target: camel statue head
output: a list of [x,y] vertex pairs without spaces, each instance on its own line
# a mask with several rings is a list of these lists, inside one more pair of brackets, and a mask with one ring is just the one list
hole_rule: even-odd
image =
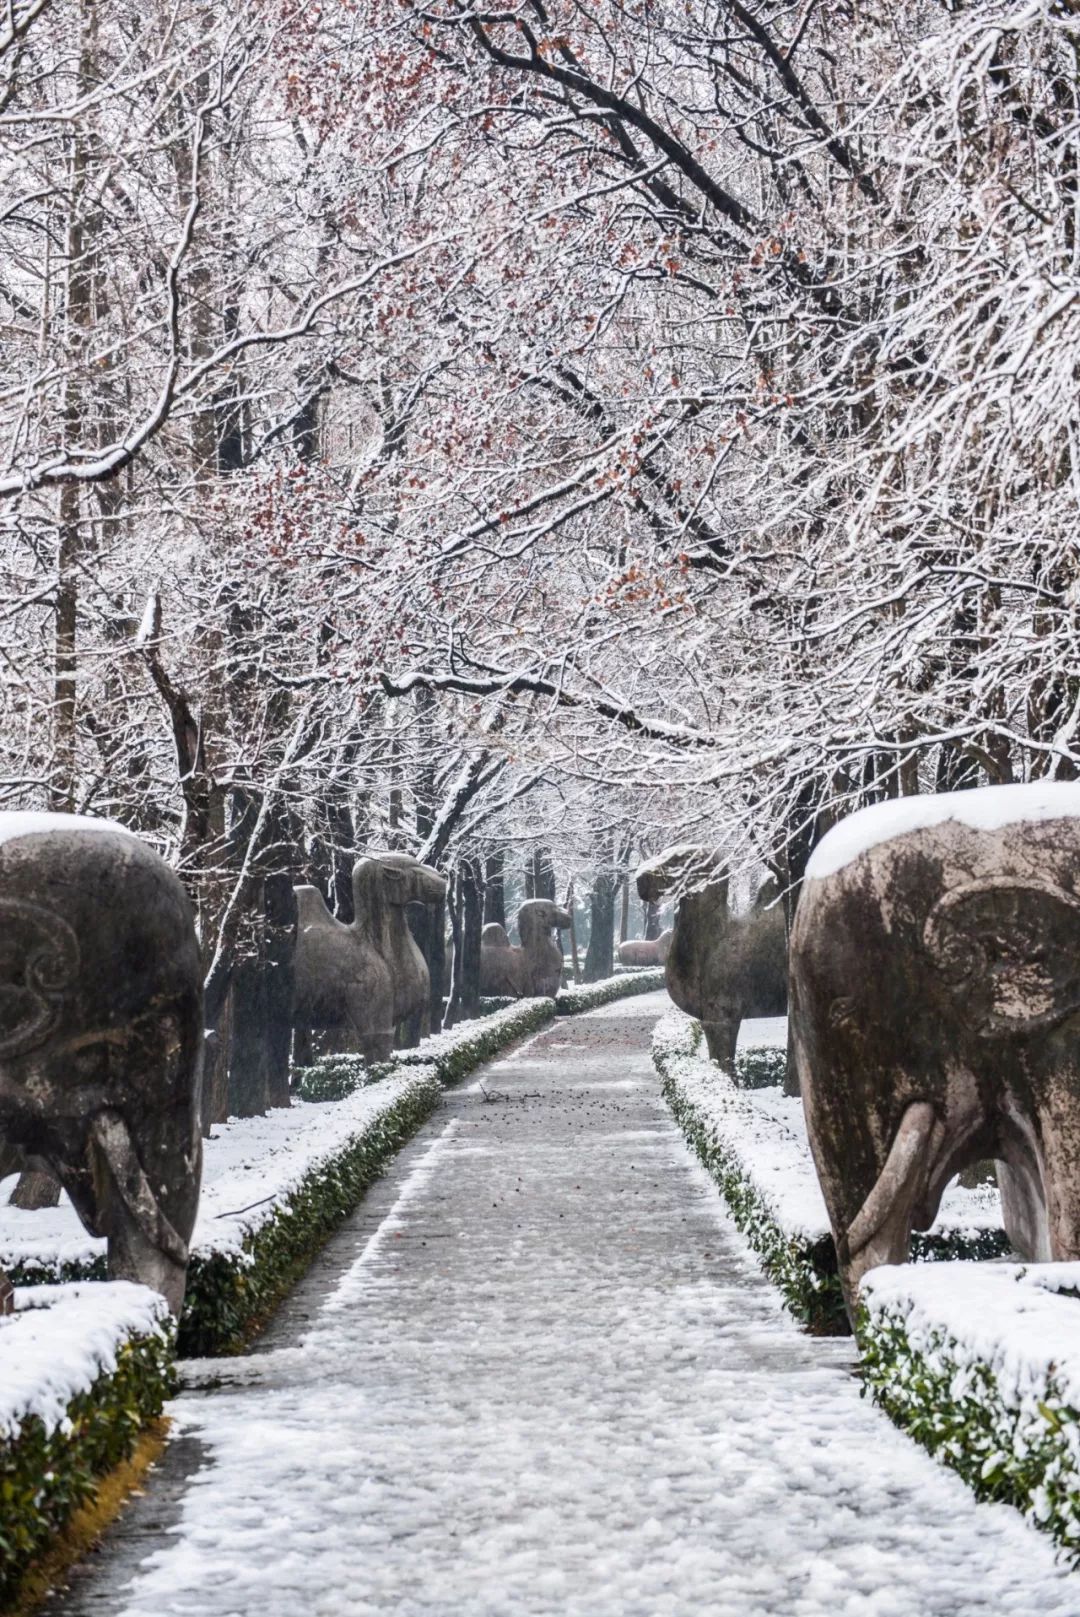
[[439,902],[444,898],[447,888],[446,880],[432,868],[422,864],[412,855],[388,852],[380,852],[366,856],[353,867],[353,886],[356,917],[368,917],[375,930],[381,928],[387,910],[399,909],[412,902],[431,904]]
[[567,911],[552,901],[544,899],[533,899],[524,901],[518,912],[517,924],[522,947],[529,950],[537,942],[547,940],[552,929],[566,930],[571,926],[571,917]]
[[677,899],[706,889],[726,907],[728,886],[728,878],[724,864],[715,851],[701,846],[683,844],[672,846],[641,866],[636,873],[636,884],[639,897],[646,903],[657,903],[665,896],[673,893]]

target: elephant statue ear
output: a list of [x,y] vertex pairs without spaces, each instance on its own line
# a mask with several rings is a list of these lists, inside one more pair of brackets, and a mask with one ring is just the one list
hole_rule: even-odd
[[73,930],[59,915],[28,901],[6,898],[0,900],[0,1057],[13,1058],[44,1043],[59,1019],[64,999],[76,986],[80,965],[79,945]]
[[947,893],[932,909],[924,927],[924,944],[965,1019],[978,1036],[1024,1035],[1058,1024],[1080,1008],[1080,900],[1060,887],[1033,879],[991,878],[968,883]]

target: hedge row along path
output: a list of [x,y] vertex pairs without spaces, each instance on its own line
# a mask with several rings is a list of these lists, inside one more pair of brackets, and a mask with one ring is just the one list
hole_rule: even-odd
[[953,1617],[974,1610],[1039,1617],[1080,1612],[1080,1580],[1055,1566],[1052,1546],[1006,1506],[981,1505],[858,1394],[846,1342],[805,1337],[782,1309],[661,1101],[649,1054],[649,1032],[667,1002],[661,994],[615,1004],[549,1028],[448,1096],[318,1260],[252,1355],[187,1367],[188,1388],[174,1406],[179,1432],[145,1495],[130,1508],[107,1545],[47,1609],[68,1617],[385,1617]]

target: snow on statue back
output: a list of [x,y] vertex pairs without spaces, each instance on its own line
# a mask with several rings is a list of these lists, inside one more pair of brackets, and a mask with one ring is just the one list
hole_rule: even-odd
[[202,1037],[202,974],[190,906],[179,879],[152,850],[120,827],[75,816],[0,814],[0,1175],[24,1167],[52,1172],[60,1180],[90,1234],[107,1236],[110,1277],[141,1281],[162,1293],[176,1312],[183,1298],[190,1234],[197,1211],[201,1162],[199,1095]]
[[810,863],[793,930],[791,1015],[809,1134],[833,1230],[850,1310],[860,1277],[874,1265],[906,1261],[911,1230],[930,1227],[944,1186],[955,1173],[982,1158],[997,1158],[1006,1230],[1021,1255],[1035,1260],[1080,1258],[1080,785],[1048,783],[921,798],[864,810],[828,833]]

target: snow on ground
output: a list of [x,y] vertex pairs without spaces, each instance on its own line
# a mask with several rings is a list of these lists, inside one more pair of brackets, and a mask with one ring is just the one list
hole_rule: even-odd
[[88,1389],[100,1375],[116,1369],[118,1345],[132,1337],[150,1335],[163,1327],[170,1317],[164,1299],[145,1287],[118,1281],[36,1287],[16,1293],[16,1314],[0,1317],[0,1438],[11,1438],[27,1416],[38,1415],[50,1433],[62,1422],[69,1400]]
[[71,1598],[51,1609],[65,1617],[386,1617],[922,1617],[966,1617],[978,1608],[1002,1617],[1077,1617],[1080,1580],[1056,1566],[1051,1546],[1007,1507],[978,1505],[959,1479],[938,1467],[860,1396],[841,1343],[804,1337],[786,1316],[660,1098],[648,1051],[649,1023],[665,1006],[659,995],[613,1005],[575,1021],[572,1050],[563,1027],[538,1036],[519,1072],[512,1057],[499,1062],[500,1105],[487,1102],[479,1084],[457,1090],[394,1165],[278,1318],[263,1351],[227,1368],[233,1384],[182,1396],[172,1410],[188,1442],[174,1446],[164,1477],[179,1513],[165,1521],[153,1488]]
[[1039,821],[1080,816],[1080,783],[1040,781],[1026,784],[990,786],[966,791],[905,797],[878,803],[849,815],[830,830],[814,849],[806,868],[807,879],[821,879],[841,869],[874,846],[919,829],[954,820],[975,829],[991,830],[1022,821]]
[[[201,1253],[239,1251],[246,1234],[258,1227],[309,1173],[340,1152],[351,1139],[364,1132],[411,1087],[434,1079],[434,1068],[415,1064],[402,1073],[333,1103],[299,1102],[261,1117],[233,1121],[216,1126],[204,1146],[204,1169],[199,1214],[190,1246]],[[65,1194],[58,1207],[33,1212],[11,1207],[6,1200],[16,1181],[13,1177],[0,1182],[0,1268],[35,1262],[50,1269],[57,1261],[86,1262],[105,1251],[105,1242],[88,1237]]]
[[740,1026],[737,1044],[738,1052],[749,1049],[772,1048],[787,1050],[787,1016],[763,1018],[748,1018],[743,1020]]

